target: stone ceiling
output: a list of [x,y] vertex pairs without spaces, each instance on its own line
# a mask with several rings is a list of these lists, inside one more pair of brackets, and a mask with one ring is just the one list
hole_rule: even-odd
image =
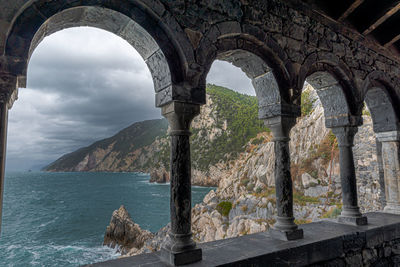
[[396,53],[399,53],[400,49],[400,1],[392,0],[307,0],[301,0],[304,2],[313,6],[318,12],[331,18],[354,29],[366,38],[373,39],[383,46],[391,50]]

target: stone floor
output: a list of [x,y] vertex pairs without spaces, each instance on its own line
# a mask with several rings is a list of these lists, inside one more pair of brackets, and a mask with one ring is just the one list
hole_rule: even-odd
[[[356,226],[340,224],[333,220],[327,220],[301,225],[304,232],[304,239],[293,241],[282,241],[272,239],[267,232],[255,234],[234,238],[199,244],[203,251],[203,261],[186,266],[290,266],[303,266],[325,262],[335,261],[349,264],[349,257],[362,263],[366,249],[378,251],[393,244],[393,241],[400,238],[400,216],[396,215],[378,212],[366,213],[369,224],[365,226]],[[169,266],[159,260],[158,253],[151,253],[87,265],[96,267],[107,266]],[[393,256],[392,251],[388,254],[385,252],[385,257]],[[384,255],[377,253],[376,260]],[[361,255],[357,259],[356,255]]]

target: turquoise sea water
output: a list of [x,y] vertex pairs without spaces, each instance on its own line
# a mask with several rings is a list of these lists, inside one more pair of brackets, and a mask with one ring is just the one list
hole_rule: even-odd
[[[124,204],[134,221],[143,228],[155,232],[169,222],[169,184],[148,184],[149,175],[137,173],[63,173],[27,172],[25,173],[7,173],[5,180],[2,233],[0,239],[0,266],[76,266],[111,259],[119,256],[115,250],[102,246],[105,229],[109,222],[113,211]],[[211,188],[203,187],[192,187],[192,204],[201,202],[203,198]]]

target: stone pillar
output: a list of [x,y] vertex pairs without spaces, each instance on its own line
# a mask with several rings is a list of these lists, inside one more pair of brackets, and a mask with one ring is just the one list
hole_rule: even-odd
[[277,213],[276,222],[269,232],[272,238],[288,241],[289,240],[294,240],[303,238],[303,230],[298,228],[298,226],[294,223],[293,210],[293,188],[290,170],[289,132],[296,122],[296,117],[288,117],[278,116],[276,117],[265,119],[265,124],[269,127],[273,135],[275,154],[275,176],[276,198]]
[[171,223],[171,228],[168,239],[162,248],[161,255],[162,259],[168,263],[174,265],[181,265],[196,262],[202,260],[202,253],[201,249],[196,247],[196,243],[192,240],[191,225],[191,170],[190,147],[189,137],[191,133],[189,131],[191,122],[194,117],[200,113],[200,105],[177,102],[173,102],[162,107],[162,115],[168,119],[170,128],[169,133],[171,137],[171,159],[170,163],[171,175],[170,184],[171,192],[170,201]]
[[378,138],[375,139],[376,143],[376,151],[378,167],[378,172],[380,189],[380,193],[379,197],[382,207],[385,207],[386,205],[385,185],[384,176],[384,171],[382,157],[382,142],[379,141]]
[[4,178],[5,166],[6,152],[7,134],[8,116],[8,112],[10,97],[16,90],[17,80],[15,76],[8,74],[4,73],[0,73],[0,231],[1,233],[2,211],[3,202],[4,184]]
[[376,133],[377,138],[382,144],[382,161],[384,176],[385,191],[386,201],[386,206],[384,207],[384,211],[390,213],[400,214],[400,194],[399,190],[400,186],[400,131],[392,131],[388,132],[384,132]]
[[358,130],[357,126],[343,126],[341,127],[336,127],[332,128],[332,131],[335,135],[337,139],[339,148],[340,171],[342,194],[343,208],[338,220],[340,222],[357,225],[367,225],[367,217],[362,215],[359,209],[357,195],[357,188],[353,154],[352,146],[353,148],[354,137]]

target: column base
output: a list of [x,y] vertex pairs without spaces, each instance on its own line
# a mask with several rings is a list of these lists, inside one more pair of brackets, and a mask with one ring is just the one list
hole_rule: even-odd
[[359,226],[362,225],[367,225],[368,223],[368,221],[367,217],[363,216],[356,217],[344,216],[339,216],[338,218],[338,222],[341,223],[353,225]]
[[283,230],[279,230],[274,228],[270,228],[269,233],[272,238],[285,241],[289,241],[293,240],[302,239],[303,237],[303,229],[297,228],[299,229],[291,230],[286,230],[288,231]]
[[400,206],[396,205],[386,205],[383,210],[386,213],[390,213],[400,215]]
[[188,264],[200,261],[202,260],[202,249],[200,248],[195,248],[188,250],[180,252],[173,252],[165,248],[161,248],[161,252],[160,256],[161,260],[171,265],[175,266]]

